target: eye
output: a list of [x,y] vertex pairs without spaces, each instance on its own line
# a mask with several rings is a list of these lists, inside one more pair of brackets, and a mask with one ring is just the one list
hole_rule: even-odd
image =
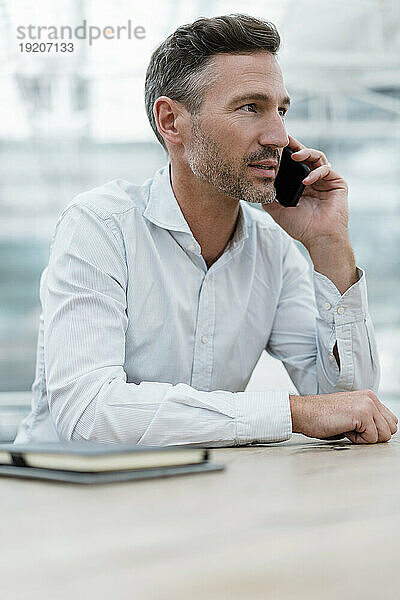
[[[247,107],[254,107],[252,108],[256,107],[256,104],[255,103],[252,103],[244,105],[240,108],[245,109]],[[248,112],[254,112],[252,111],[245,111]]]
[[278,111],[283,118],[285,117],[287,113],[287,109],[286,109],[282,107],[278,109]]

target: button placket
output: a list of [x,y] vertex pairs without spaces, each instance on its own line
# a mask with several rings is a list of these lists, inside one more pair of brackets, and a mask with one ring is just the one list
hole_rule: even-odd
[[208,272],[205,276],[200,290],[196,331],[195,334],[195,344],[193,360],[192,377],[191,385],[197,389],[207,391],[211,388],[211,379],[213,367],[213,339],[215,324],[215,301],[214,276]]

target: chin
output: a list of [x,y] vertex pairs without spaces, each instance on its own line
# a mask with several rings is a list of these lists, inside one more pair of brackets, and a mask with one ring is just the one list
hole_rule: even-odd
[[267,187],[264,185],[261,191],[259,186],[258,186],[252,190],[247,194],[245,200],[251,203],[270,204],[274,202],[276,198],[276,191],[273,185]]

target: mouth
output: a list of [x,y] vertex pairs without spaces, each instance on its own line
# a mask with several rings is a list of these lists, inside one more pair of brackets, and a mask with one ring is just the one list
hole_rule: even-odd
[[249,166],[255,173],[256,171],[258,175],[269,178],[275,178],[276,174],[277,163],[274,161],[264,161],[266,162],[250,164]]

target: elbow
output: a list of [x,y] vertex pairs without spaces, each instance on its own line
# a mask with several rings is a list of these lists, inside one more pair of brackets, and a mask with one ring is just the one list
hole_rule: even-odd
[[[48,386],[48,403],[50,415],[57,434],[61,441],[76,441],[80,440],[95,441],[92,435],[97,393],[89,394],[87,389],[84,395],[75,382],[75,385],[70,384],[65,386],[52,388]],[[76,398],[80,399],[79,403]]]
[[85,440],[90,441],[111,441],[108,434],[111,427],[107,426],[106,412],[104,405],[109,399],[116,387],[120,385],[125,386],[125,377],[115,376],[112,369],[96,369],[80,376],[67,380],[58,376],[48,378],[47,388],[49,412],[58,435],[62,440],[69,441]]

